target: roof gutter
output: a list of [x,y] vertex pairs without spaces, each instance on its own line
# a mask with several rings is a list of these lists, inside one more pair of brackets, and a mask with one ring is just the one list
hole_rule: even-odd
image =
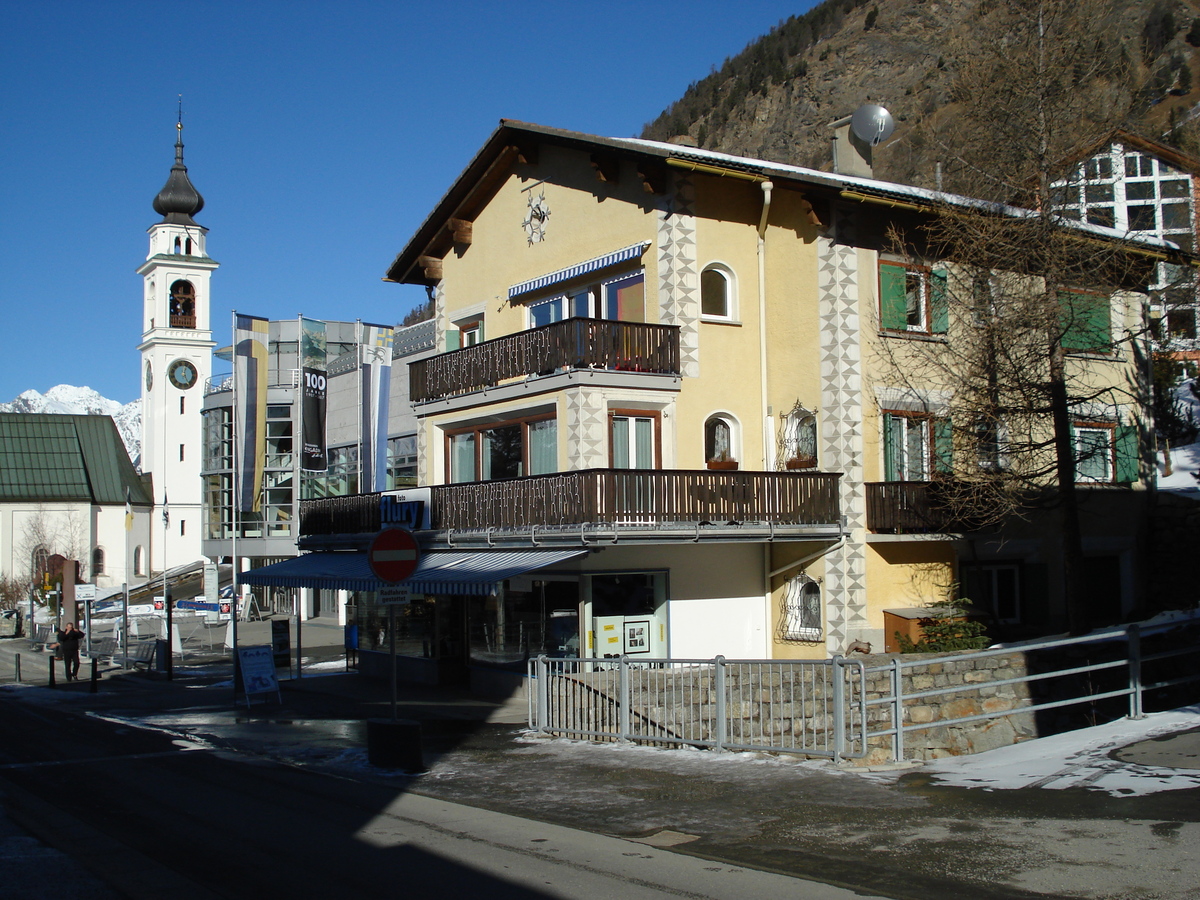
[[719,177],[730,177],[753,182],[769,182],[768,176],[723,167],[686,160],[675,157],[667,157],[665,161],[667,165],[692,171]]

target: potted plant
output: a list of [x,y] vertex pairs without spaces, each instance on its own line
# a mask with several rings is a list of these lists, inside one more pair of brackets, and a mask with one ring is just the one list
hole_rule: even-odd
[[731,458],[728,452],[721,452],[719,455],[707,461],[707,468],[711,470],[738,470],[738,461]]
[[811,468],[815,467],[817,463],[815,456],[804,454],[798,454],[786,460],[785,465],[787,469],[792,470]]

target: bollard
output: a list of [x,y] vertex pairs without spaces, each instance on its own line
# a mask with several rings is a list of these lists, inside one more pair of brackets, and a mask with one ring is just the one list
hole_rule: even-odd
[[90,686],[88,691],[91,693],[97,693],[98,689],[98,680],[99,676],[98,669],[98,659],[94,657],[91,660]]
[[385,719],[369,719],[367,723],[368,749],[368,760],[371,765],[384,768],[396,768],[415,773],[426,771],[423,759],[420,722],[411,720]]
[[55,659],[52,655],[48,661],[48,687],[52,688],[56,687]]
[[16,683],[21,683],[21,656],[18,652],[15,656],[15,679]]

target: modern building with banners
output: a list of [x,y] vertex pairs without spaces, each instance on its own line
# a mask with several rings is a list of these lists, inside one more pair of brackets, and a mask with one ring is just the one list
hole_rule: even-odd
[[[416,422],[409,408],[406,361],[433,352],[433,322],[395,329],[359,323],[300,318],[280,321],[253,320],[261,341],[262,371],[255,375],[263,396],[247,403],[250,379],[236,380],[232,372],[212,378],[204,387],[202,416],[204,440],[201,464],[204,490],[203,555],[215,559],[237,558],[242,569],[252,569],[293,557],[297,552],[300,501],[357,494],[362,487],[391,490],[416,486]],[[255,604],[260,611],[326,618],[345,624],[350,595],[346,590],[304,590],[297,599],[292,590],[255,588]],[[217,358],[240,373],[245,360],[235,363],[236,346],[217,350]],[[364,472],[364,448],[373,448],[381,462],[375,471]],[[257,407],[234,425],[240,407]],[[390,371],[379,374],[383,357]]]
[[[888,235],[913,229],[941,205],[973,208],[970,200],[873,180],[861,155],[858,175],[822,172],[665,143],[605,138],[504,120],[386,271],[388,280],[425,286],[434,298],[433,353],[406,365],[419,491],[366,493],[301,503],[300,557],[246,573],[248,584],[356,592],[361,661],[367,669],[396,641],[404,678],[502,685],[533,656],[811,658],[844,653],[859,641],[883,650],[891,632],[890,614],[955,597],[966,583],[995,621],[1031,631],[1062,625],[1055,530],[1036,520],[980,531],[932,514],[939,476],[953,454],[976,454],[949,431],[950,384],[912,384],[894,364],[916,348],[949,348],[970,325],[941,306],[945,279],[959,275],[955,261],[896,253]],[[1111,294],[1082,293],[1087,329],[1068,354],[1073,373],[1087,375],[1093,400],[1073,407],[1086,507],[1084,549],[1104,597],[1101,617],[1125,614],[1138,605],[1139,530],[1150,469],[1143,393],[1146,339],[1138,329],[1153,262],[1171,249],[1121,241],[1113,232],[1080,226],[1089,241],[1118,245],[1137,264]],[[414,529],[424,552],[402,607],[386,607],[365,555],[375,532],[396,523]],[[843,171],[856,144],[841,130]],[[1000,450],[978,464],[1006,464]],[[330,424],[340,404],[329,396]]]

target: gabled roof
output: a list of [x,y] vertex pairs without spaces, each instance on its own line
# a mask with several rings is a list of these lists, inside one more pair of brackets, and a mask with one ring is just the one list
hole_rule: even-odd
[[[426,274],[423,262],[446,255],[490,198],[514,161],[536,163],[539,143],[549,143],[590,153],[592,164],[600,178],[615,160],[634,160],[647,192],[664,191],[668,168],[688,169],[720,176],[765,181],[804,190],[807,197],[839,197],[845,201],[879,203],[901,209],[929,212],[938,208],[955,207],[978,210],[983,213],[1020,218],[1038,215],[1028,210],[952,194],[868,178],[844,175],[668,143],[629,138],[609,138],[504,119],[391,264],[383,280],[430,285],[438,280]],[[1135,248],[1149,248],[1156,253],[1179,250],[1176,245],[1155,238],[1130,235],[1101,226],[1064,220],[1064,225],[1109,241],[1119,241]]]
[[84,501],[102,505],[125,504],[127,487],[133,505],[150,507],[153,503],[144,481],[132,465],[114,421],[109,416],[14,413],[0,413],[0,502],[27,501]]

